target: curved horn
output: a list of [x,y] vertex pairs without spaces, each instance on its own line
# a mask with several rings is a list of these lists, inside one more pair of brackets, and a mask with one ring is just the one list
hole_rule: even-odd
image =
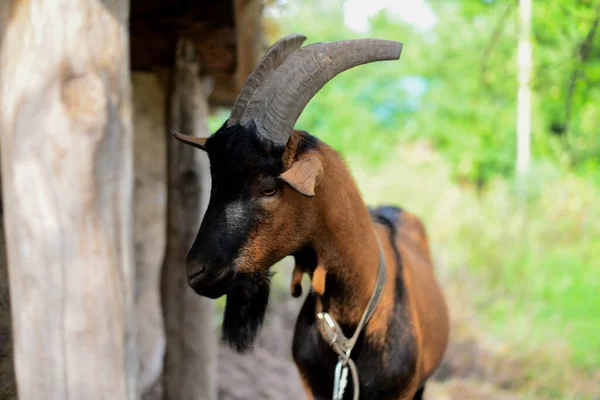
[[290,34],[276,41],[267,51],[263,56],[255,69],[247,78],[235,102],[229,118],[227,124],[229,126],[239,123],[240,119],[245,111],[248,102],[269,73],[281,65],[290,54],[298,49],[306,39],[306,36],[299,34]]
[[373,39],[356,39],[352,40],[310,44],[294,52],[277,68],[268,75],[249,101],[240,123],[248,128],[255,124],[258,134],[267,140],[279,145],[286,144],[297,120],[311,98],[330,80],[341,72],[356,66],[376,61],[399,59],[403,43],[389,40]]

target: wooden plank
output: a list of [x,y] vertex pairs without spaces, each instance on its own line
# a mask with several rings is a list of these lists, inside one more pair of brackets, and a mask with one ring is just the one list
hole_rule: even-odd
[[[216,360],[218,344],[215,333],[213,316],[214,302],[209,299],[196,295],[186,282],[185,260],[199,228],[202,217],[206,209],[210,192],[210,179],[208,157],[203,152],[168,137],[168,221],[167,250],[162,278],[162,295],[167,345],[164,363],[164,378],[165,400],[216,400]],[[208,82],[202,82],[199,77],[199,65],[194,47],[191,40],[180,40],[177,47],[176,64],[172,80],[170,119],[169,129],[174,129],[190,135],[208,137]]]
[[15,367],[19,399],[136,399],[137,379],[133,290],[132,194],[133,190],[130,81],[129,75],[127,27],[129,0],[21,0],[0,3],[9,10],[0,57],[0,129],[3,177],[2,184],[14,333]]

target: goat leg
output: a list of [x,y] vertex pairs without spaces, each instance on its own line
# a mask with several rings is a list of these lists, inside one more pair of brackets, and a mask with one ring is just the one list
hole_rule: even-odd
[[325,289],[325,285],[326,271],[324,265],[318,264],[313,273],[312,280],[312,286],[314,293],[321,297],[324,293]]
[[293,271],[291,286],[291,295],[294,297],[300,297],[302,293],[302,288],[301,283],[304,272],[302,267],[300,265],[296,264]]

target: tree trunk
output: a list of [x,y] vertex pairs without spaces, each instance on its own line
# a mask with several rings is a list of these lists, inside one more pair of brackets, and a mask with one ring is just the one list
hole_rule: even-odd
[[166,239],[166,201],[167,193],[165,118],[165,90],[155,73],[133,73],[134,129],[135,210],[134,236],[135,240],[136,278],[137,345],[140,364],[139,382],[142,399],[146,400],[162,398],[162,371],[165,343],[164,326],[160,295],[160,278],[165,251]]
[[[169,400],[216,400],[216,358],[218,343],[215,335],[213,317],[214,303],[209,299],[196,295],[186,282],[185,259],[197,233],[208,202],[210,180],[208,158],[203,152],[177,141],[169,135],[168,142],[168,225],[167,248],[162,280],[162,293],[167,345],[164,366],[165,398]],[[170,128],[196,136],[208,137],[208,111],[207,100],[209,91],[199,78],[199,67],[194,57],[194,51],[192,43],[182,39],[178,44],[176,64],[172,84],[170,119]]]
[[108,399],[136,399],[137,369],[133,297],[132,178],[131,109],[127,26],[129,7],[128,0],[21,0],[1,3],[0,8],[9,8],[0,57],[0,126],[2,161],[2,183],[14,335],[15,366],[19,398],[23,400]]

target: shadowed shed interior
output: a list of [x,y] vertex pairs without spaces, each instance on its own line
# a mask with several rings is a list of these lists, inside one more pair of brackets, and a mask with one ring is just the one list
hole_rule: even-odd
[[203,76],[214,78],[215,86],[209,98],[209,103],[214,106],[228,106],[232,105],[246,77],[252,70],[266,47],[262,42],[260,25],[263,3],[255,0],[212,1],[208,0],[132,0],[130,16],[130,47],[132,72],[151,71],[157,68],[173,68],[176,43],[180,37],[184,37],[194,43]]

